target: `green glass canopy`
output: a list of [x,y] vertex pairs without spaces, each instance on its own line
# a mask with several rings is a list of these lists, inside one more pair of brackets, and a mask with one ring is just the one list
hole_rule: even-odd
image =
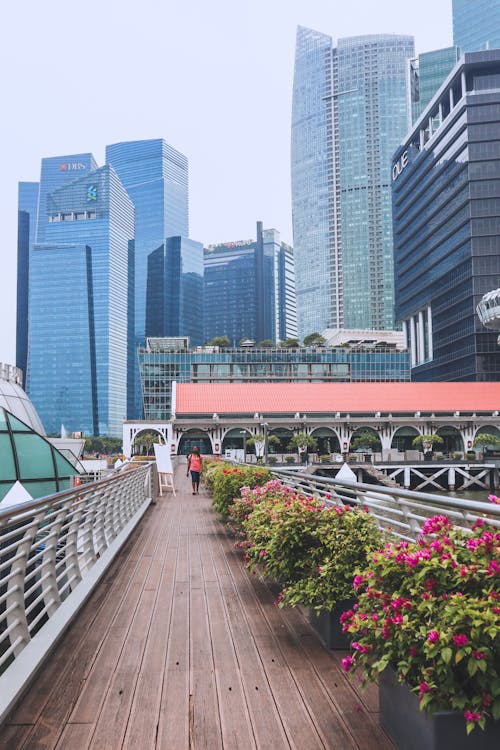
[[70,488],[70,478],[79,473],[71,463],[45,438],[0,405],[0,502],[17,480],[20,482],[34,499]]

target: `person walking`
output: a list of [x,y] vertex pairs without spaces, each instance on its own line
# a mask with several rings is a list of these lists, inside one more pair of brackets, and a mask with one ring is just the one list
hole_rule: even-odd
[[199,446],[193,446],[192,452],[188,457],[187,472],[186,476],[188,477],[190,472],[191,476],[193,495],[199,494],[199,488],[200,476],[202,472],[202,466],[203,460],[199,450]]

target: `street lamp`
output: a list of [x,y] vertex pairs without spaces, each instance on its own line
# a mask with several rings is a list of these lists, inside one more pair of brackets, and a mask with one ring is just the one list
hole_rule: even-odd
[[243,461],[245,465],[246,463],[246,449],[247,431],[245,430],[240,430],[240,434],[244,435],[243,436]]
[[263,429],[264,441],[264,464],[267,465],[268,461],[268,441],[267,439],[269,423],[265,422],[260,424],[260,425]]

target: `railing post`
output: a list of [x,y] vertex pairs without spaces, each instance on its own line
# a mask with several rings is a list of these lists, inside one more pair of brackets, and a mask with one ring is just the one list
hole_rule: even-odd
[[[31,637],[29,631],[25,607],[24,590],[26,572],[34,538],[38,532],[40,522],[44,513],[34,516],[28,528],[22,536],[18,544],[14,547],[12,556],[17,558],[12,564],[14,568],[14,574],[9,577],[7,581],[6,612],[6,621],[7,627],[10,631],[9,639],[13,647],[13,653],[16,657],[29,641]],[[16,542],[9,542],[8,547]]]

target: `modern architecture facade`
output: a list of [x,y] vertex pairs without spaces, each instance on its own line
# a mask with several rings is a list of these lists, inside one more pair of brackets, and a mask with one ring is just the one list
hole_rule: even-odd
[[500,48],[500,0],[453,0],[453,32],[454,44],[460,47],[461,53]]
[[145,333],[147,337],[188,336],[194,346],[203,345],[203,244],[178,236],[168,238],[148,256]]
[[238,346],[242,339],[248,338],[258,342],[265,340],[274,342],[297,336],[295,292],[294,254],[291,248],[280,241],[280,233],[273,229],[264,229],[261,222],[257,222],[257,240],[239,241],[210,246],[205,250],[204,261],[204,340],[208,341],[217,336],[227,336],[233,346]]
[[300,382],[311,383],[334,382],[361,382],[404,381],[410,378],[410,362],[408,352],[380,348],[372,350],[361,347],[353,349],[343,347],[333,348],[314,347],[297,349],[277,348],[240,348],[221,350],[217,347],[200,347],[191,349],[187,339],[148,339],[146,347],[139,350],[139,363],[143,397],[145,418],[149,420],[169,419],[176,406],[172,402],[172,382],[187,383],[273,383]]
[[27,374],[27,390],[49,434],[58,433],[62,423],[69,432],[78,431],[91,435],[121,435],[122,420],[126,418],[129,398],[127,374],[130,358],[133,288],[129,269],[133,264],[134,206],[112,167],[106,166],[84,173],[51,192],[44,183],[47,165],[43,159],[40,189],[40,208],[37,234],[45,241],[36,243],[31,254],[29,292],[29,352]]
[[407,137],[394,154],[392,172],[395,257],[396,317],[403,323],[412,358],[412,380],[481,381],[500,381],[500,351],[496,342],[497,334],[484,328],[476,313],[476,307],[485,294],[500,285],[500,50],[465,54],[440,88]]
[[[134,280],[135,296],[135,346],[144,345],[145,338],[148,256],[162,245],[168,236],[189,236],[188,186],[188,163],[186,157],[162,139],[150,139],[113,144],[106,147],[106,163],[112,165],[133,202],[135,209],[135,276]],[[136,362],[134,368],[134,407],[129,416],[136,419],[141,416],[140,388]]]
[[408,88],[410,121],[408,126],[409,130],[418,118],[458,61],[460,54],[459,47],[453,46],[420,54],[408,62]]
[[414,56],[413,37],[397,35],[374,35],[341,39],[335,48],[331,37],[303,27],[298,27],[293,92],[291,156],[292,204],[299,332],[301,336],[328,328],[392,328],[394,299],[390,172],[391,155],[407,128],[407,61]]

